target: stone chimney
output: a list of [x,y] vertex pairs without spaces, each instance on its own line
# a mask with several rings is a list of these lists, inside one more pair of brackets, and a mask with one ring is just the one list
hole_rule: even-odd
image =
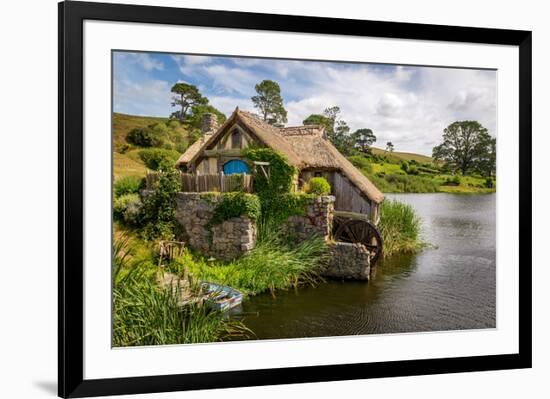
[[215,114],[211,113],[207,113],[202,116],[201,130],[203,134],[209,133],[213,133],[218,128],[218,124],[217,117]]

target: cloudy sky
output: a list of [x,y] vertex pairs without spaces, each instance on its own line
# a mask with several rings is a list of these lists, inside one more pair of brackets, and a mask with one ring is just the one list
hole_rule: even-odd
[[215,107],[228,115],[238,106],[243,110],[255,111],[250,98],[255,94],[254,85],[265,79],[275,80],[280,84],[285,107],[288,112],[288,126],[299,125],[311,113],[320,113],[329,106],[338,105],[341,109],[343,118],[353,130],[370,127],[378,138],[375,146],[384,148],[387,141],[392,141],[396,151],[407,151],[431,155],[432,148],[440,142],[443,129],[456,120],[477,120],[496,137],[496,71],[386,65],[223,57],[177,55],[153,53],[116,52],[113,56],[113,106],[115,112],[148,116],[169,116],[174,110],[170,104],[170,87],[177,82],[186,82],[196,85]]

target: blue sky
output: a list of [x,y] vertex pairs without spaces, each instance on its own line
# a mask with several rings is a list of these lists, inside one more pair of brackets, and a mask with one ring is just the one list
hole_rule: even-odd
[[396,150],[431,154],[431,149],[440,142],[443,129],[455,120],[476,119],[496,137],[496,71],[481,70],[307,61],[149,53],[115,52],[113,56],[113,107],[115,112],[147,116],[169,116],[172,111],[170,89],[175,82],[186,82],[196,85],[215,107],[228,115],[238,106],[243,110],[255,111],[250,98],[255,94],[254,85],[265,79],[275,80],[280,84],[285,107],[288,112],[288,125],[299,125],[311,113],[320,113],[329,106],[338,105],[342,111],[342,118],[347,121],[353,131],[360,128],[371,128],[377,137],[376,146],[384,148],[387,141],[392,141]]

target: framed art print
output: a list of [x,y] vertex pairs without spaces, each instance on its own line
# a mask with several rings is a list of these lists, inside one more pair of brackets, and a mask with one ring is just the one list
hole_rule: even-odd
[[531,32],[506,30],[80,2],[59,3],[59,396],[74,397],[356,379],[531,367]]

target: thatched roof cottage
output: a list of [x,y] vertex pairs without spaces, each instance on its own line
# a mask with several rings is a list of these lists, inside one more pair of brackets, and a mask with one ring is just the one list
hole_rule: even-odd
[[255,115],[236,108],[232,115],[219,127],[214,115],[210,114],[203,120],[203,137],[190,146],[177,162],[178,167],[187,172],[200,174],[235,173],[251,173],[251,168],[247,161],[241,157],[242,150],[252,144],[269,147],[285,155],[289,162],[299,170],[298,185],[304,184],[314,176],[324,176],[332,186],[332,193],[336,198],[335,209],[368,215],[370,220],[377,224],[379,217],[379,204],[385,199],[381,191],[334,147],[328,139],[322,126],[312,125],[278,128],[270,125],[260,119]]

